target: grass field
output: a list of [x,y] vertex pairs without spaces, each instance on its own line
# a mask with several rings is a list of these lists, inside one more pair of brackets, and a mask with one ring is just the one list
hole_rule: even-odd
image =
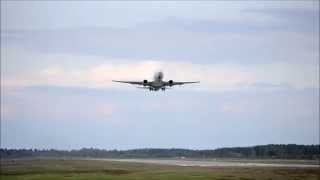
[[166,180],[170,179],[177,180],[186,180],[190,179],[203,180],[257,180],[261,179],[268,180],[295,180],[299,179],[304,180],[320,180],[319,176],[320,176],[319,168],[289,168],[255,167],[186,167],[162,165],[158,165],[139,163],[117,162],[89,160],[38,160],[1,160],[1,171],[0,180],[58,180],[62,179],[69,180],[85,180],[89,179],[98,180],[123,180],[127,179],[132,180]]

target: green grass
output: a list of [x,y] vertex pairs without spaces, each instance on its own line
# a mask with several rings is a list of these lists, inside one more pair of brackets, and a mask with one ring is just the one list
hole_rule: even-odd
[[187,180],[191,179],[200,180],[279,180],[296,180],[300,179],[307,180],[320,180],[319,175],[320,177],[319,169],[315,168],[270,168],[256,167],[255,168],[241,167],[185,167],[161,165],[156,165],[139,163],[117,162],[89,160],[50,160],[39,159],[35,160],[1,160],[0,176],[0,180],[86,180],[90,179],[97,180],[147,180],[166,180],[170,179],[177,180]]

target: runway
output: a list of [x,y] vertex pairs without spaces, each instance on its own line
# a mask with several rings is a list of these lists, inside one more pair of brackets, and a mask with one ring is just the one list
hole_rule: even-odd
[[99,159],[102,160],[112,161],[129,162],[145,163],[154,164],[166,165],[187,166],[212,167],[281,167],[304,168],[318,168],[320,167],[319,162],[315,161],[301,160],[250,160],[221,160],[223,159],[215,160],[194,160],[190,159],[186,160],[174,159]]

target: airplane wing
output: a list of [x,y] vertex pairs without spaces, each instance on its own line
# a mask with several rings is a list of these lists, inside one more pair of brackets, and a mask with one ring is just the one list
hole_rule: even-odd
[[136,85],[149,85],[149,83],[145,83],[142,81],[122,81],[112,80],[113,82],[126,83]]
[[196,83],[200,83],[200,81],[196,81],[184,82],[179,82],[171,81],[171,80],[167,82],[166,85],[167,86],[181,85],[186,84]]

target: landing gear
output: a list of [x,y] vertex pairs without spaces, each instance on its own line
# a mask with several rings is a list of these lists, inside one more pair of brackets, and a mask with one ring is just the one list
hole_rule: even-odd
[[164,87],[160,89],[163,91],[165,91],[165,87]]

